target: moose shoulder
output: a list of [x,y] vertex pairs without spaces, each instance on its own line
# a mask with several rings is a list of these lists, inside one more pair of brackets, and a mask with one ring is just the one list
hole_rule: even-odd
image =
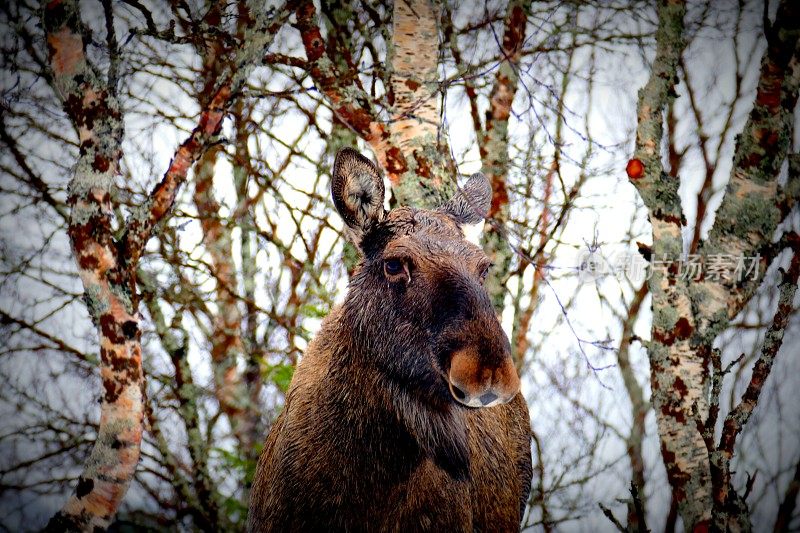
[[401,207],[388,212],[384,210],[384,185],[378,169],[354,150],[344,149],[336,157],[331,185],[334,203],[360,249],[363,261],[351,278],[346,300],[325,319],[294,374],[284,409],[271,430],[259,462],[251,494],[248,526],[253,531],[518,531],[531,480],[530,429],[527,407],[519,391],[519,379],[510,356],[509,342],[498,321],[482,283],[490,263],[480,248],[465,240],[460,225],[481,221],[491,200],[491,189],[484,175],[475,174],[455,197],[435,211]]

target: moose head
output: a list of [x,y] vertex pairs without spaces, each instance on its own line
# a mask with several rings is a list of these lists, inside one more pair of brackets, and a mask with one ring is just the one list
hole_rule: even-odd
[[343,308],[343,317],[363,345],[364,364],[373,365],[392,382],[410,392],[428,405],[445,406],[454,402],[471,407],[489,407],[508,402],[518,393],[520,382],[510,355],[509,341],[502,329],[483,284],[492,263],[479,247],[465,239],[461,226],[482,222],[490,205],[492,190],[487,178],[481,174],[474,174],[451,200],[434,210],[399,207],[387,212],[384,208],[385,189],[380,172],[370,161],[352,149],[344,149],[336,155],[331,185],[334,204],[362,255],[362,262],[351,278],[349,290]]

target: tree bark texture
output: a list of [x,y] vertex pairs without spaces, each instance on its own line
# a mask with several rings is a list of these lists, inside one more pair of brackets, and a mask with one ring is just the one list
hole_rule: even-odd
[[44,5],[42,24],[46,33],[53,88],[78,133],[80,152],[69,186],[70,215],[68,232],[84,290],[84,299],[100,340],[100,371],[103,389],[100,420],[96,440],[74,492],[62,509],[48,523],[47,529],[55,531],[86,531],[109,526],[132,480],[139,459],[144,417],[144,380],[141,357],[139,299],[136,284],[136,267],[154,227],[167,215],[189,170],[219,132],[228,108],[249,74],[253,62],[271,42],[285,16],[275,21],[259,20],[247,45],[237,52],[232,66],[217,82],[207,104],[201,111],[198,125],[178,149],[165,175],[145,203],[131,214],[120,237],[116,238],[112,225],[116,176],[120,173],[123,130],[122,111],[115,95],[115,79],[105,79],[87,59],[79,3],[73,0],[53,0]]
[[[435,207],[453,190],[454,177],[446,175],[450,168],[446,161],[446,155],[441,152],[440,131],[440,113],[438,79],[439,46],[438,31],[438,10],[431,0],[402,0],[394,2],[391,64],[391,82],[394,101],[390,131],[393,142],[399,149],[409,169],[392,181],[393,193],[400,204],[417,205],[430,208]],[[440,194],[424,194],[432,190]]]
[[46,3],[43,15],[54,88],[78,132],[81,150],[69,187],[70,216],[68,233],[84,289],[84,299],[99,335],[101,360],[100,370],[103,388],[100,422],[94,446],[72,495],[59,513],[52,518],[47,527],[52,530],[87,530],[107,527],[126,492],[139,458],[143,427],[143,384],[139,323],[132,283],[125,262],[120,260],[112,232],[113,207],[111,195],[120,160],[123,129],[121,112],[116,98],[86,59],[78,1]]
[[[386,122],[356,75],[357,67],[351,64],[338,65],[335,58],[350,58],[349,50],[343,49],[344,44],[330,37],[326,44],[316,20],[316,9],[310,0],[300,1],[296,11],[296,27],[300,32],[308,62],[304,65],[340,120],[368,143],[391,182],[393,194],[399,204],[431,208],[439,205],[452,194],[454,182],[453,168],[439,143],[438,80],[437,64],[432,64],[430,59],[438,59],[437,10],[429,0],[410,0],[395,3],[396,22],[392,36],[393,67],[400,70],[389,73],[388,85],[391,89],[387,96],[391,118]],[[424,142],[417,135],[429,136]],[[337,10],[349,8],[336,5]],[[406,35],[411,27],[413,35]],[[402,94],[395,96],[395,88]]]
[[[509,220],[508,174],[509,170],[509,121],[513,104],[519,84],[519,66],[526,37],[528,14],[531,8],[531,0],[511,0],[507,8],[502,39],[500,60],[489,97],[490,106],[486,113],[484,129],[479,132],[479,148],[484,172],[492,184],[493,198],[489,213],[492,224],[487,224],[482,244],[493,263],[496,274],[486,284],[495,309],[502,310],[506,292],[504,281],[511,267],[513,253],[504,230]],[[514,353],[519,360],[520,354]]]
[[[648,210],[654,235],[648,288],[652,295],[653,319],[651,339],[647,344],[651,369],[652,402],[657,420],[663,460],[674,495],[687,531],[712,528],[712,511],[719,487],[711,475],[714,448],[709,446],[708,432],[713,436],[708,399],[709,365],[714,339],[723,331],[752,295],[770,261],[781,249],[768,245],[783,215],[777,185],[778,172],[787,155],[790,139],[790,126],[797,97],[798,71],[795,66],[798,32],[792,25],[800,15],[798,3],[781,1],[775,23],[767,31],[768,48],[763,59],[755,104],[736,146],[732,175],[709,237],[697,249],[705,265],[711,255],[723,253],[737,257],[761,256],[758,275],[742,284],[720,276],[686,280],[679,275],[677,264],[684,252],[681,229],[685,222],[678,194],[679,179],[666,173],[662,163],[663,113],[676,94],[678,64],[684,47],[683,26],[685,7],[682,1],[671,0],[659,2],[656,54],[650,79],[639,94],[635,157],[644,167],[643,176],[629,174]],[[736,529],[750,529],[745,505],[727,526]]]

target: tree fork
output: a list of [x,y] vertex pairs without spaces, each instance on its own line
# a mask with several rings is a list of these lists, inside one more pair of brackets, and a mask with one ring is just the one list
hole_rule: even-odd
[[77,130],[80,143],[80,154],[70,181],[68,203],[71,209],[68,232],[85,292],[83,297],[99,335],[103,392],[97,438],[73,494],[45,528],[49,531],[86,531],[109,526],[134,476],[140,453],[144,415],[144,379],[142,368],[136,269],[145,245],[157,224],[168,214],[189,169],[219,132],[228,109],[243,85],[257,55],[253,51],[266,49],[290,12],[284,9],[272,22],[263,17],[250,30],[255,34],[237,53],[230,70],[220,77],[209,103],[201,112],[198,125],[178,149],[165,175],[145,203],[131,215],[119,240],[115,240],[111,220],[113,213],[112,194],[120,165],[123,128],[121,109],[115,95],[114,83],[103,80],[86,56],[84,33],[86,29],[81,21],[79,3],[75,0],[53,0],[45,4],[42,14],[42,24],[46,34],[53,88]]

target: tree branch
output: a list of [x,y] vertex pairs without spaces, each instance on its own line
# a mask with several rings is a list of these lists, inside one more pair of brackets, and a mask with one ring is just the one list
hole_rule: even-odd
[[185,181],[189,170],[219,133],[221,129],[223,120],[234,98],[238,96],[250,72],[272,42],[279,29],[291,14],[291,10],[283,8],[277,11],[278,15],[271,21],[263,20],[248,31],[250,37],[231,62],[228,70],[221,75],[207,105],[201,112],[199,122],[190,135],[178,148],[161,182],[154,188],[145,204],[132,214],[127,222],[125,231],[121,241],[122,251],[129,265],[136,265],[144,247],[151,235],[154,227],[170,210],[180,187]]
[[[143,377],[136,277],[136,266],[153,228],[168,212],[189,168],[219,131],[228,106],[239,92],[256,60],[261,57],[290,12],[285,9],[271,22],[262,14],[248,31],[252,33],[234,58],[232,67],[219,82],[209,105],[201,113],[199,124],[178,150],[165,176],[146,203],[131,215],[121,240],[115,243],[112,226],[114,178],[119,172],[123,126],[122,113],[111,86],[100,77],[87,59],[83,37],[85,32],[77,0],[56,0],[45,4],[42,20],[47,38],[53,88],[78,132],[81,150],[70,184],[69,204],[71,211],[68,231],[84,288],[88,310],[97,328],[100,344],[101,373],[104,389],[97,439],[72,497],[48,523],[47,530],[81,530],[108,527],[132,480],[139,459],[144,417]],[[116,41],[110,32],[109,39],[112,44]]]
[[713,518],[716,526],[723,529],[728,528],[730,519],[736,521],[741,513],[746,511],[745,499],[737,495],[731,483],[730,462],[735,450],[736,440],[757,406],[763,388],[770,374],[776,357],[782,345],[785,330],[793,311],[793,301],[798,288],[798,278],[800,278],[800,240],[795,240],[792,247],[793,255],[788,271],[781,271],[782,279],[779,285],[778,305],[771,324],[767,330],[761,349],[759,357],[754,366],[749,384],[740,401],[728,414],[723,424],[719,444],[711,457],[711,468],[714,502]]
[[[794,22],[800,18],[800,4],[790,0],[781,0],[775,22],[767,31],[767,49],[762,61],[755,102],[735,148],[734,165],[726,192],[707,240],[700,245],[699,252],[705,257],[715,254],[727,254],[740,257],[755,257],[769,244],[782,217],[780,206],[776,204],[778,173],[786,158],[791,141],[791,131],[800,82],[800,34]],[[712,340],[744,306],[758,286],[768,265],[764,260],[759,266],[760,275],[739,285],[731,280],[704,279],[696,292],[695,301],[702,301],[700,326],[705,337]]]

